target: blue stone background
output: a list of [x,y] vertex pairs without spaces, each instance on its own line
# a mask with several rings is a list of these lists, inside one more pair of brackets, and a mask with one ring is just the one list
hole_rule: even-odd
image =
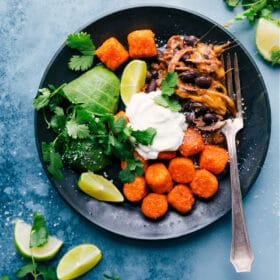
[[[115,10],[136,4],[159,4],[159,1],[87,0],[0,0],[0,218],[0,276],[7,275],[12,279],[16,279],[14,273],[24,262],[15,249],[13,243],[13,231],[14,221],[18,218],[31,222],[32,213],[38,211],[44,214],[51,232],[64,240],[63,248],[51,264],[56,266],[61,256],[73,246],[83,243],[94,243],[103,251],[103,258],[98,266],[80,279],[103,279],[102,275],[104,271],[116,272],[123,280],[146,280],[150,279],[171,280],[202,280],[206,279],[225,280],[275,280],[279,279],[279,218],[280,214],[279,179],[279,67],[273,67],[261,59],[254,46],[254,27],[245,22],[235,24],[229,29],[242,42],[253,57],[262,74],[269,93],[272,113],[272,135],[267,157],[261,173],[251,190],[244,200],[244,207],[251,244],[254,250],[255,258],[251,273],[236,274],[229,260],[231,233],[231,216],[227,215],[212,225],[194,234],[179,239],[156,242],[139,241],[123,238],[99,229],[79,215],[66,204],[50,184],[42,168],[36,149],[34,135],[34,115],[32,100],[36,93],[43,73],[51,58],[64,41],[67,35],[94,19]],[[179,1],[172,0],[169,4],[199,12],[222,24],[235,15],[241,8],[234,11],[228,10],[222,0],[197,0]]]

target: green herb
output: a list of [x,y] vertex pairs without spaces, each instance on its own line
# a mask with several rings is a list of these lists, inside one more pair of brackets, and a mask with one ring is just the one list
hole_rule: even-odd
[[71,70],[78,71],[83,71],[87,70],[92,66],[94,58],[95,48],[95,47],[90,37],[90,35],[84,32],[79,32],[81,33],[76,33],[68,35],[66,42],[67,46],[73,49],[75,49],[79,51],[82,55],[73,55],[70,60],[68,64],[68,65]]
[[[57,277],[55,269],[47,266],[43,264],[37,264],[32,255],[32,261],[25,264],[17,270],[15,274],[17,278],[22,278],[28,276],[32,276],[34,280],[40,279],[47,280],[57,280]],[[34,213],[33,216],[32,226],[30,236],[30,248],[44,246],[48,241],[49,232],[45,224],[45,220],[42,214],[38,213]],[[4,278],[3,280],[9,280]]]
[[6,275],[5,275],[1,277],[0,280],[10,280],[10,278]]
[[280,49],[275,49],[277,50],[272,50],[271,55],[272,64],[274,64],[279,63],[280,59]]
[[152,128],[149,128],[145,130],[140,130],[132,131],[131,134],[135,139],[136,140],[136,144],[151,145],[156,134],[156,129]]
[[178,81],[178,74],[175,72],[168,72],[163,80],[162,79],[161,86],[161,95],[154,98],[154,101],[159,105],[163,107],[168,108],[172,111],[177,112],[181,110],[181,106],[178,101],[179,100],[174,99],[174,89],[177,85]]
[[113,273],[108,272],[104,272],[103,275],[104,278],[114,280],[121,280],[120,276],[118,276]]
[[234,23],[236,21],[238,21],[243,20],[247,18],[250,22],[250,23],[254,23],[257,18],[261,17],[272,18],[272,14],[274,10],[275,11],[280,8],[280,1],[278,0],[235,0],[226,0],[226,3],[229,7],[234,8],[238,6],[243,6],[245,10],[244,11],[240,13],[232,19],[228,21],[225,25],[227,27]]
[[46,244],[47,243],[49,234],[48,230],[45,225],[45,220],[42,214],[38,213],[34,213],[33,218],[31,233],[30,238],[30,246],[31,248],[36,247],[40,247]]

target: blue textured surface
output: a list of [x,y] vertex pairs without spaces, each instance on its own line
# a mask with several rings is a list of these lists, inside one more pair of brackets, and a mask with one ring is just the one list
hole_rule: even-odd
[[[73,32],[90,21],[114,10],[126,7],[133,4],[154,4],[158,1],[126,1],[50,0],[46,1],[26,0],[0,0],[0,173],[0,276],[6,274],[15,279],[14,273],[24,262],[15,250],[13,243],[13,227],[15,219],[20,218],[30,222],[33,211],[39,211],[44,214],[51,232],[64,240],[65,244],[57,257],[52,263],[55,266],[61,256],[73,246],[83,243],[94,243],[103,251],[103,258],[96,268],[80,279],[103,279],[102,275],[104,271],[111,271],[121,276],[121,280],[168,279],[200,280],[207,279],[226,280],[236,279],[249,280],[279,280],[279,218],[280,214],[279,181],[279,67],[272,67],[261,59],[257,53],[254,44],[254,28],[245,22],[236,24],[229,28],[246,47],[253,57],[263,75],[269,94],[272,113],[272,135],[267,157],[262,170],[252,189],[244,200],[244,209],[251,242],[255,255],[255,260],[251,273],[236,274],[229,260],[231,233],[230,215],[226,216],[208,228],[186,237],[175,240],[156,242],[144,242],[122,238],[99,229],[80,216],[65,203],[50,184],[43,170],[37,154],[35,143],[32,99],[35,95],[42,75],[50,59],[69,33]],[[207,16],[220,23],[224,23],[235,14],[227,9],[222,0],[185,0],[168,3],[178,7],[191,9]]]

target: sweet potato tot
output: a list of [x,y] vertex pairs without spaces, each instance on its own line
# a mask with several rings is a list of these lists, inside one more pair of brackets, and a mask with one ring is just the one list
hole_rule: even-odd
[[196,170],[194,178],[190,184],[191,189],[194,194],[202,198],[207,199],[211,197],[217,192],[218,188],[218,181],[215,175],[205,169],[200,169]]
[[192,192],[186,185],[182,184],[178,184],[168,193],[167,198],[169,204],[181,214],[185,214],[189,212],[192,208],[195,202],[195,199]]
[[151,193],[144,197],[144,198],[142,202],[141,209],[142,213],[147,217],[155,220],[165,215],[168,209],[168,204],[167,200],[166,195],[163,194]]
[[96,49],[95,53],[102,63],[104,63],[107,67],[113,71],[115,70],[128,59],[129,55],[127,51],[121,43],[114,37],[111,37],[106,40],[103,43],[98,49]]
[[143,58],[152,57],[157,55],[157,51],[155,41],[155,35],[152,31],[152,30],[147,29],[144,29],[140,30],[136,30],[128,34],[127,39],[128,40],[129,52],[130,57],[134,59],[137,58]]
[[148,190],[145,179],[143,176],[136,176],[134,180],[133,181],[129,183],[125,183],[123,187],[123,193],[127,200],[131,202],[138,202],[142,199],[144,198],[148,191]]
[[164,164],[162,163],[154,163],[149,166],[148,167],[145,173],[145,178],[148,185],[151,189],[153,192],[161,194],[169,192],[172,188],[173,186],[173,182],[170,174],[168,170]]
[[224,171],[224,170],[229,159],[229,156],[227,150],[221,147],[213,145],[205,145],[204,150],[201,152],[199,160],[199,165],[201,169],[205,169],[215,174],[219,174]]
[[198,153],[203,150],[204,146],[203,138],[202,137],[200,133],[196,130],[192,128],[187,128],[184,133],[184,135],[183,142],[179,148],[179,152],[184,156],[186,157],[194,155]]
[[194,163],[190,159],[182,157],[177,157],[175,158],[170,160],[168,167],[168,170],[173,180],[178,183],[186,183],[191,182],[195,174],[195,168]]
[[163,160],[169,160],[176,157],[176,151],[162,151],[164,152],[159,152],[158,157],[158,159]]

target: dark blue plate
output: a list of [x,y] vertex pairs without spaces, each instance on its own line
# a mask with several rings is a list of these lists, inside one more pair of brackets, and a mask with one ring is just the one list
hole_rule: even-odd
[[[235,37],[222,27],[208,18],[192,12],[171,7],[148,6],[130,8],[113,13],[96,20],[80,30],[90,33],[94,42],[97,47],[106,39],[111,36],[115,36],[126,46],[126,37],[129,32],[137,29],[148,28],[153,30],[156,35],[157,42],[160,46],[165,43],[169,37],[176,34],[185,35],[194,35],[200,38],[205,42],[222,43],[229,40],[235,43],[229,52],[236,52],[239,58],[242,93],[245,105],[245,126],[239,135],[240,143],[238,147],[239,170],[243,196],[247,193],[254,183],[261,169],[268,149],[270,134],[270,107],[266,88],[260,73],[250,55]],[[89,197],[78,190],[77,185],[78,174],[67,168],[63,169],[64,178],[59,181],[50,176],[42,159],[41,142],[51,140],[54,136],[47,128],[41,113],[35,112],[35,129],[38,152],[44,167],[52,184],[66,201],[79,213],[97,226],[120,235],[133,238],[146,240],[167,239],[186,235],[208,226],[227,213],[231,208],[229,174],[219,177],[219,191],[212,200],[206,202],[198,200],[190,214],[184,216],[170,210],[164,218],[158,221],[151,221],[144,218],[140,211],[140,207],[126,202],[117,205],[98,201]],[[57,86],[74,78],[79,75],[69,70],[67,64],[73,52],[63,45],[57,52],[47,68],[40,84],[40,88],[53,84]],[[121,184],[117,179],[118,165],[109,168],[108,173],[121,190]],[[122,69],[119,69],[117,74],[120,75]]]

